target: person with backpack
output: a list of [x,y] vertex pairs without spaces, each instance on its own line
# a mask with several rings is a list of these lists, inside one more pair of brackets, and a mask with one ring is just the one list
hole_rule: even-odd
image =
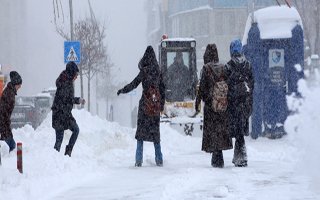
[[236,167],[247,167],[247,156],[244,136],[249,135],[249,118],[252,111],[253,97],[254,81],[251,64],[247,61],[242,52],[242,44],[240,40],[236,39],[231,42],[230,46],[230,50],[231,60],[225,65],[228,70],[228,77],[229,75],[228,84],[229,88],[228,99],[229,105],[228,110],[230,117],[230,133],[233,138],[235,138],[234,156],[232,161]]
[[204,56],[204,65],[202,69],[199,89],[196,100],[195,109],[198,114],[200,110],[199,106],[202,99],[204,102],[204,114],[203,131],[202,150],[208,153],[212,153],[211,165],[213,167],[224,168],[223,150],[233,149],[232,140],[229,134],[229,130],[228,128],[229,122],[227,108],[229,103],[227,100],[228,89],[227,80],[228,78],[226,69],[224,65],[219,63],[218,52],[215,44],[208,44]]
[[137,126],[136,134],[135,137],[137,141],[136,158],[135,167],[141,167],[143,162],[143,142],[146,141],[153,142],[155,150],[155,161],[157,166],[163,166],[163,159],[161,150],[160,139],[160,112],[164,110],[165,96],[165,87],[155,53],[152,47],[148,46],[143,56],[138,65],[140,72],[133,81],[118,91],[117,94],[118,95],[122,93],[127,93],[138,87],[139,84],[142,83],[143,92],[139,103]]
[[79,69],[75,62],[68,62],[64,71],[62,71],[56,81],[56,86],[57,88],[55,96],[52,107],[52,126],[55,130],[56,134],[56,141],[54,147],[55,150],[59,152],[63,141],[64,130],[71,129],[72,133],[71,137],[67,146],[66,146],[64,155],[68,155],[70,158],[74,146],[76,142],[79,132],[79,128],[76,121],[72,115],[72,111],[74,104],[80,104],[85,105],[85,100],[79,97],[74,97],[74,81],[78,78]]
[[15,96],[17,95],[17,91],[21,88],[22,83],[22,79],[18,72],[14,71],[11,71],[9,75],[10,75],[10,81],[7,85],[2,94],[0,101],[0,140],[4,140],[7,144],[9,147],[9,152],[13,151],[16,147],[16,143],[13,137],[12,131],[11,128],[11,115],[13,111],[15,104]]

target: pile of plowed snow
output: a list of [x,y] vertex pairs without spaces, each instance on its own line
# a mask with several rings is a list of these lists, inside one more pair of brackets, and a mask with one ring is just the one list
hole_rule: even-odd
[[[74,110],[73,114],[80,128],[80,133],[77,141],[74,147],[71,159],[63,154],[72,131],[66,130],[60,153],[53,149],[55,141],[55,132],[51,125],[51,112],[45,121],[35,130],[30,126],[26,126],[22,128],[13,130],[15,141],[23,143],[23,174],[19,174],[16,168],[16,151],[9,154],[7,145],[1,140],[2,165],[0,168],[0,185],[1,197],[14,197],[17,199],[24,199],[25,196],[40,199],[45,194],[46,197],[50,196],[50,192],[57,193],[59,189],[64,190],[72,186],[93,176],[95,172],[100,173],[107,170],[110,167],[130,167],[134,165],[134,160],[136,144],[135,135],[135,129],[123,127],[116,123],[109,122],[91,114],[83,110]],[[181,135],[166,125],[162,125],[161,130],[161,139],[166,142],[162,151],[167,156],[177,149],[183,149],[192,145],[199,150],[200,142],[200,138],[194,139]],[[154,154],[153,145],[150,143],[145,145],[145,150],[144,155],[147,160],[154,159]],[[131,166],[123,163],[130,159]]]
[[[289,116],[286,122],[285,127],[288,133],[288,137],[289,137],[293,145],[298,149],[299,153],[296,158],[299,160],[297,168],[297,173],[304,173],[308,175],[314,179],[314,186],[320,189],[320,176],[319,172],[320,160],[320,151],[319,146],[320,140],[319,136],[320,130],[320,107],[319,103],[320,95],[320,86],[312,87],[308,87],[308,83],[304,80],[299,80],[299,91],[303,98],[299,99],[291,97],[288,98],[288,102],[289,108],[296,114]],[[320,79],[316,81],[320,83]]]
[[[8,153],[8,146],[3,142],[1,142],[2,165],[0,168],[0,191],[12,188],[17,189],[21,187],[19,191],[23,191],[26,193],[20,192],[14,196],[18,199],[23,199],[24,195],[31,195],[27,193],[39,191],[39,194],[32,194],[31,196],[41,196],[42,192],[50,193],[52,187],[56,186],[55,190],[62,185],[69,185],[65,182],[75,182],[81,178],[102,168],[107,168],[109,163],[117,161],[123,153],[122,151],[132,151],[135,146],[133,129],[122,127],[116,123],[112,123],[93,116],[85,111],[74,110],[73,113],[78,123],[80,129],[80,133],[71,158],[64,156],[65,147],[71,135],[71,131],[66,131],[62,147],[59,153],[53,149],[55,141],[55,134],[54,130],[51,126],[51,113],[36,131],[30,125],[13,131],[15,141],[23,143],[23,162],[24,172],[22,175],[16,172],[16,152]],[[63,184],[60,180],[64,180]]]

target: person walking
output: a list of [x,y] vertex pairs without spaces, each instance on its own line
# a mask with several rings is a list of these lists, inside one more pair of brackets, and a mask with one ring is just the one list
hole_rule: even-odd
[[231,136],[235,138],[235,142],[233,162],[236,167],[247,167],[247,156],[244,136],[249,136],[249,118],[252,111],[253,97],[254,81],[251,64],[247,61],[242,52],[242,44],[240,40],[236,39],[231,42],[230,47],[230,52],[231,60],[225,65],[228,70],[228,77],[229,75],[228,84],[229,88],[228,99],[229,105],[228,110],[230,117],[230,132]]
[[10,120],[15,104],[15,96],[17,95],[17,91],[21,88],[22,83],[22,79],[18,72],[14,71],[11,71],[9,75],[10,75],[10,81],[7,85],[2,94],[0,101],[0,140],[4,140],[7,144],[9,147],[9,152],[13,151],[16,147],[16,143],[13,137],[12,131],[10,125],[11,127],[11,118]]
[[212,153],[211,165],[214,167],[223,168],[224,167],[223,150],[233,149],[232,140],[229,134],[229,121],[227,109],[228,104],[227,99],[228,86],[227,85],[227,72],[225,66],[219,63],[218,51],[215,44],[208,44],[204,56],[204,65],[201,72],[201,76],[199,90],[197,95],[195,107],[196,113],[201,112],[199,107],[201,100],[204,101],[204,114],[203,131],[202,150],[208,153]]
[[122,93],[127,93],[138,87],[141,82],[143,90],[141,98],[139,102],[137,128],[135,137],[137,141],[137,147],[136,151],[135,164],[136,167],[141,167],[143,162],[143,141],[154,142],[155,154],[155,161],[157,166],[163,166],[163,159],[161,150],[160,139],[160,112],[164,110],[165,96],[165,87],[157,60],[156,59],[155,53],[152,47],[148,46],[143,56],[138,65],[140,72],[133,81],[118,91],[117,94],[118,95]]
[[79,128],[75,119],[72,114],[72,111],[74,104],[80,104],[85,105],[85,100],[79,97],[74,97],[74,82],[77,78],[79,71],[78,66],[73,62],[68,62],[65,69],[59,76],[56,81],[56,86],[57,88],[55,96],[52,107],[52,126],[55,130],[56,136],[56,142],[53,148],[59,152],[61,147],[65,130],[70,129],[72,132],[72,134],[68,144],[66,147],[64,155],[68,155],[70,158],[74,146],[76,142],[79,132]]

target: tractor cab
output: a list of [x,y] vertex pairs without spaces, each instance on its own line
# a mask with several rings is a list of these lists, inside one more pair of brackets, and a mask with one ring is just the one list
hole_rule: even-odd
[[166,86],[166,102],[184,102],[194,100],[196,95],[196,88],[198,81],[197,75],[196,58],[196,41],[190,38],[184,39],[177,38],[175,39],[166,39],[162,40],[159,49],[159,57],[160,67],[164,77],[164,81]]
[[[195,119],[190,117],[195,113],[194,107],[198,82],[196,60],[196,41],[192,38],[174,38],[170,39],[164,38],[159,45],[159,62],[164,81],[166,88],[165,94],[166,98],[166,102],[163,114],[162,121],[166,122],[182,124],[188,124],[193,126]],[[186,134],[192,134],[187,126],[187,130]]]

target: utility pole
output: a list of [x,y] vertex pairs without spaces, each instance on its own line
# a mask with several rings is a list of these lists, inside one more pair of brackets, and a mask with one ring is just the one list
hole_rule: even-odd
[[69,4],[70,14],[70,32],[71,38],[70,38],[72,42],[74,38],[73,25],[73,11],[72,0],[69,0]]

